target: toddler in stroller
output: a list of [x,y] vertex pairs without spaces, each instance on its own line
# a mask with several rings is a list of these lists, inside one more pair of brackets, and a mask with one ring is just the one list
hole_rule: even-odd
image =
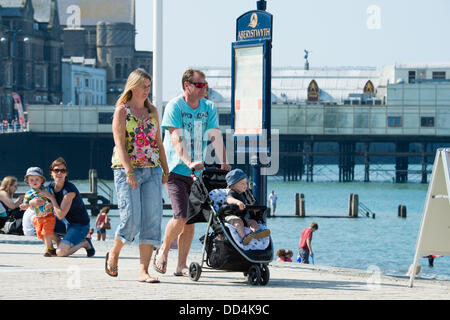
[[[208,223],[205,233],[200,239],[203,245],[201,263],[191,262],[189,269],[190,280],[198,281],[203,269],[210,269],[243,272],[251,285],[266,285],[270,277],[268,265],[273,260],[273,245],[269,232],[252,232],[248,227],[244,228],[247,233],[258,234],[258,238],[253,237],[247,246],[242,243],[242,238],[237,232],[236,228],[225,220],[229,216],[236,216],[242,224],[247,223],[248,217],[244,217],[247,213],[251,214],[251,218],[258,221],[258,230],[266,230],[265,214],[268,207],[261,205],[257,205],[253,195],[246,185],[243,189],[245,192],[237,193],[246,200],[241,200],[245,206],[246,212],[240,211],[238,205],[227,204],[228,195],[232,191],[229,187],[234,185],[231,180],[232,176],[238,182],[247,176],[241,171],[235,171],[226,178],[227,171],[211,169],[203,171],[193,183],[189,199],[188,213],[186,223],[188,224],[204,222]],[[242,214],[244,219],[239,218]],[[266,234],[266,237],[259,237]]]
[[[244,194],[247,189],[247,175],[240,169],[235,169],[226,174],[226,180],[229,191],[226,199],[226,203],[232,205],[236,205],[239,207],[239,211],[244,214],[242,218],[236,215],[228,215],[225,217],[225,221],[235,227],[237,232],[241,238],[241,242],[245,245],[248,245],[251,240],[267,237],[270,235],[270,230],[266,229],[262,230],[259,226],[256,220],[252,219],[250,213],[245,210],[247,202]],[[244,226],[247,225],[251,232],[246,234]]]

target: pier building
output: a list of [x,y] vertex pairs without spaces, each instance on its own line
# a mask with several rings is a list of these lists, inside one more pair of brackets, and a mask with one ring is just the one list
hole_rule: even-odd
[[[279,174],[286,180],[299,180],[314,181],[315,171],[319,165],[329,165],[339,169],[334,179],[344,182],[355,181],[355,165],[361,165],[364,169],[362,181],[371,181],[371,176],[380,171],[379,164],[391,164],[395,166],[390,173],[395,182],[408,182],[412,174],[420,182],[427,183],[437,147],[450,146],[450,64],[401,64],[381,68],[326,68],[305,70],[293,68],[273,68],[272,91],[272,128],[279,131]],[[97,169],[99,178],[112,179],[112,173],[109,166],[113,143],[111,129],[113,106],[96,105],[86,106],[48,105],[30,105],[29,110],[29,133],[0,135],[0,160],[5,161],[12,155],[23,155],[16,163],[10,163],[9,172],[0,172],[4,175],[18,172],[19,177],[29,165],[41,165],[45,167],[59,155],[76,164],[71,173],[71,179],[86,179],[89,168]],[[230,127],[230,81],[229,70],[222,68],[200,68],[205,70],[210,87],[208,97],[215,102],[218,108],[220,129],[225,133]],[[22,145],[31,139],[35,142],[27,152],[34,154],[33,163],[25,163],[28,159],[22,149]]]
[[[321,163],[339,165],[339,181],[354,181],[355,164],[364,164],[364,181],[370,181],[370,173],[379,169],[370,166],[379,163],[395,163],[394,182],[407,182],[409,174],[419,174],[421,182],[426,183],[436,149],[450,144],[450,64],[444,63],[422,64],[397,64],[379,69],[368,67],[349,67],[304,69],[300,68],[272,68],[272,110],[271,114],[272,128],[279,130],[280,150],[280,170],[285,180],[298,180],[305,176],[307,181],[314,181],[314,165]],[[231,119],[229,113],[230,108],[231,86],[230,70],[226,68],[207,68],[200,68],[206,72],[209,85],[209,98],[215,102],[219,110],[219,121],[222,129],[229,128]],[[419,169],[413,170],[409,168],[412,163],[420,165]]]

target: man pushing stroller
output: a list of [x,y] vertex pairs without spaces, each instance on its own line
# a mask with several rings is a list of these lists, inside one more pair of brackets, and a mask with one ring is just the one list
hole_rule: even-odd
[[[226,203],[232,205],[237,205],[240,211],[238,214],[242,216],[242,218],[236,215],[229,215],[225,217],[225,221],[235,227],[238,234],[241,238],[242,245],[248,245],[251,240],[254,239],[267,237],[271,234],[269,229],[261,229],[256,220],[252,219],[250,213],[246,210],[245,210],[247,202],[246,198],[244,194],[247,189],[247,175],[240,169],[235,169],[226,174],[226,180],[229,190],[226,199]],[[251,232],[246,235],[245,228],[245,224],[248,226]]]

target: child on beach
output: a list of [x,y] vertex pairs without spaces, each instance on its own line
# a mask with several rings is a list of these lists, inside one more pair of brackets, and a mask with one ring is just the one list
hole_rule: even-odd
[[278,257],[276,261],[285,262],[286,260],[286,250],[284,249],[280,249],[276,252],[276,256]]
[[47,257],[56,256],[56,250],[53,246],[52,240],[54,240],[58,246],[60,240],[54,233],[54,229],[56,221],[52,204],[48,199],[43,197],[40,193],[44,191],[52,192],[48,187],[44,187],[45,178],[42,169],[38,167],[30,167],[27,171],[25,177],[25,181],[32,189],[25,193],[23,203],[19,206],[23,211],[30,207],[29,202],[35,198],[40,198],[46,201],[44,205],[37,207],[31,207],[36,215],[32,222],[36,230],[37,237],[43,241],[46,247],[46,251],[43,256]]
[[[256,220],[250,218],[250,214],[247,212],[243,212],[243,218],[241,218],[236,215],[229,215],[225,217],[225,221],[235,227],[237,232],[241,238],[241,240],[244,245],[248,245],[251,240],[255,238],[263,238],[270,235],[270,230],[267,229],[261,230]],[[226,204],[237,205],[240,211],[244,211],[247,203],[247,201],[244,194],[247,189],[247,176],[241,169],[235,169],[226,174],[226,180],[229,190],[226,200]],[[245,231],[244,219],[251,232],[247,235]]]
[[286,250],[285,262],[292,262],[293,251],[291,250]]

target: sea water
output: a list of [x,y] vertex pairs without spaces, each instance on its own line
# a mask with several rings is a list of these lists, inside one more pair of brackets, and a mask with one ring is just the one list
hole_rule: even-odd
[[[390,182],[356,182],[350,183],[328,182],[312,182],[297,181],[285,182],[281,179],[269,177],[267,191],[274,190],[278,197],[276,215],[294,215],[294,203],[295,193],[304,193],[306,218],[268,218],[267,224],[270,229],[275,251],[281,248],[293,250],[294,254],[293,261],[297,256],[297,250],[301,231],[313,222],[318,223],[319,229],[313,234],[312,247],[315,254],[314,261],[316,265],[320,265],[368,270],[379,270],[386,275],[404,276],[413,262],[416,243],[427,193],[428,184],[415,183],[397,184]],[[435,258],[434,267],[428,267],[428,260],[422,257],[418,260],[422,267],[420,276],[424,278],[435,278],[441,280],[450,280],[450,259],[446,257]],[[359,195],[359,201],[375,213],[375,218],[365,216],[365,212],[360,212],[360,218],[327,218],[310,216],[348,216],[349,197],[351,193]],[[198,223],[195,227],[195,233],[191,251],[200,252],[202,248],[199,238],[205,233],[206,223]],[[118,210],[111,210],[110,215],[113,229],[107,231],[107,241],[111,241],[119,221]],[[83,192],[89,192],[89,181],[71,181]],[[398,205],[405,205],[407,209],[407,218],[398,217]],[[164,232],[169,217],[163,217],[162,230]],[[164,200],[170,202],[164,187],[163,188]],[[91,227],[95,226],[95,217],[91,217]],[[165,210],[163,215],[171,215],[171,210]],[[113,181],[107,181],[107,184],[113,187]],[[96,239],[95,232],[92,238]]]

